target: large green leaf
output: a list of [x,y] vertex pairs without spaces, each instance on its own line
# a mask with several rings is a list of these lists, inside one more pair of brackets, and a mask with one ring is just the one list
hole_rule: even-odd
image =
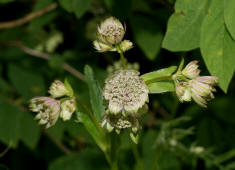
[[21,113],[16,107],[14,107],[10,104],[1,99],[0,102],[0,135],[0,141],[7,145],[11,144],[14,146],[16,146],[20,136],[20,122],[22,114]]
[[20,127],[20,138],[24,143],[27,146],[32,149],[34,149],[36,146],[39,140],[40,134],[40,130],[38,125],[31,114],[27,112],[22,112],[22,115],[20,120],[19,120],[21,124]]
[[69,12],[71,12],[75,13],[76,17],[78,18],[82,17],[82,16],[88,9],[90,5],[91,1],[92,0],[59,0],[60,5],[66,10]]
[[21,110],[17,107],[8,102],[4,101],[4,99],[0,99],[0,135],[0,140],[7,145],[11,143],[15,146],[19,140],[22,140],[25,145],[32,149],[34,149],[36,146],[39,139],[40,133],[39,128],[36,122],[30,114]]
[[163,41],[162,47],[167,49],[171,51],[186,51],[194,49],[199,47],[201,25],[206,13],[208,4],[208,0],[177,0],[175,6],[175,12],[170,18],[168,22],[167,31]]
[[229,31],[233,38],[234,40],[235,38],[235,24],[234,20],[235,16],[235,12],[234,8],[235,6],[235,1],[233,0],[224,0],[224,17],[226,25]]
[[201,38],[200,45],[202,54],[207,67],[211,74],[219,77],[219,84],[225,93],[226,92],[234,71],[235,65],[235,56],[234,58],[235,50],[235,43],[229,34],[225,26],[224,21],[224,14],[223,16],[224,11],[223,6],[224,2],[220,0],[213,0],[210,7],[209,12],[203,22],[201,32]]
[[45,86],[44,81],[42,76],[32,71],[25,70],[18,66],[13,64],[9,66],[8,75],[14,87],[18,93],[19,94],[23,96],[26,100],[28,100],[33,97],[36,96],[40,95],[44,95],[46,90],[45,91]]
[[148,59],[153,60],[157,57],[157,55],[160,51],[161,44],[163,36],[162,33],[159,28],[158,24],[153,20],[147,17],[139,15],[137,15],[131,18],[131,26],[134,34],[134,38],[135,38],[137,44],[144,53]]
[[170,76],[176,71],[177,67],[176,66],[172,66],[170,67],[158,70],[151,72],[141,75],[141,77],[147,84],[147,82],[156,80]]
[[97,120],[100,121],[102,117],[105,112],[105,109],[103,103],[103,99],[102,92],[97,82],[94,78],[94,74],[92,68],[90,66],[86,65],[84,70],[85,74],[89,89],[90,96],[90,100],[92,108],[92,109]]

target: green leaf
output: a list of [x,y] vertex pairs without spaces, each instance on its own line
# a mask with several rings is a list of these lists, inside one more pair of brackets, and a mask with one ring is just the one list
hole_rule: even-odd
[[157,55],[160,51],[161,44],[163,36],[163,35],[158,26],[158,24],[149,18],[144,16],[136,15],[131,18],[131,25],[134,35],[135,40],[137,44],[144,53],[148,59],[153,60],[157,57]]
[[88,9],[90,5],[91,1],[92,0],[59,0],[59,2],[61,6],[62,7],[69,12],[71,12],[75,13],[75,14],[77,18],[81,18],[85,13]]
[[11,143],[14,145],[12,146],[16,146],[20,137],[20,125],[21,121],[20,121],[22,116],[21,111],[17,108],[13,106],[7,102],[2,99],[0,99],[0,135],[0,142],[1,140],[4,144],[8,145]]
[[105,112],[105,109],[103,103],[103,99],[102,92],[97,82],[94,78],[94,74],[92,68],[90,66],[86,65],[84,70],[88,86],[89,90],[91,106],[92,106],[92,109],[97,120],[100,121],[102,117]]
[[39,140],[40,134],[40,130],[38,125],[31,114],[27,112],[22,112],[22,116],[20,120],[21,125],[20,128],[20,138],[24,143],[27,146],[31,149],[34,149],[36,146]]
[[203,22],[201,30],[200,43],[201,51],[204,60],[208,69],[212,75],[219,77],[219,84],[223,91],[227,93],[228,86],[233,75],[234,70],[235,66],[235,56],[234,58],[235,50],[235,42],[230,36],[225,26],[224,21],[224,17],[223,12],[224,14],[223,4],[224,2],[220,0],[213,0],[210,7],[209,12]]
[[106,145],[104,144],[106,144],[105,140],[100,133],[94,124],[91,120],[91,118],[86,114],[79,112],[77,114],[76,112],[78,122],[80,122],[84,125],[86,129],[93,138],[97,144],[103,151],[106,150]]
[[[97,150],[93,149],[83,149],[79,154],[75,154],[64,156],[61,157],[52,162],[49,166],[49,170],[95,170],[104,170],[104,167],[106,167],[105,161],[103,156],[101,152]],[[97,161],[98,162],[100,163],[97,164]],[[96,163],[94,163],[95,161]]]
[[176,71],[177,67],[178,66],[172,66],[170,67],[158,70],[151,72],[141,75],[141,77],[145,82],[154,81],[155,79],[159,79],[170,76]]
[[235,6],[235,1],[233,0],[224,0],[224,17],[226,25],[229,31],[233,38],[234,40],[235,38],[235,24],[234,20],[235,16],[235,12],[234,8]]
[[160,82],[151,83],[147,85],[149,89],[150,93],[159,93],[170,92],[175,91],[175,86],[173,81],[158,81]]
[[171,51],[186,51],[194,49],[199,47],[200,37],[200,33],[201,25],[206,13],[208,4],[208,0],[177,0],[175,6],[175,12],[170,18],[168,21],[167,31],[163,41],[162,47],[167,49]]
[[11,64],[10,66],[9,64],[8,75],[14,87],[18,93],[19,94],[21,95],[27,100],[35,96],[44,95],[46,90],[45,89],[44,81],[42,76],[36,73],[31,70],[25,70],[20,67],[16,65]]

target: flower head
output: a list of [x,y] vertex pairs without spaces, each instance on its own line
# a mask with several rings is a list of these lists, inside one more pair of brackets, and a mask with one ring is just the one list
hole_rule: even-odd
[[48,97],[36,97],[32,99],[31,98],[30,105],[30,110],[34,112],[38,112],[38,113],[35,118],[35,119],[40,120],[39,123],[40,124],[46,124],[46,128],[48,128],[54,125],[56,122],[59,116],[60,109],[60,105],[58,101],[52,98]]
[[134,70],[120,70],[108,77],[108,78],[105,82],[104,92],[103,93],[104,97],[108,102],[108,109],[110,113],[117,114],[121,112],[125,114],[128,113],[136,113],[148,100],[148,92],[149,92],[148,88],[144,82],[139,76],[139,72]]
[[56,98],[64,96],[68,94],[69,93],[64,84],[65,83],[60,82],[62,81],[56,80],[55,80],[51,85],[49,89],[49,92],[53,98]]
[[217,84],[218,82],[218,78],[214,76],[201,76],[199,77],[198,77],[189,81],[190,89],[191,87],[191,92],[193,100],[201,106],[204,107],[206,107],[207,101],[208,101],[214,98],[213,92],[217,91],[216,90],[213,86]]
[[200,71],[198,68],[199,66],[198,67],[198,62],[197,60],[193,60],[195,61],[191,61],[182,71],[182,74],[188,78],[192,79],[197,77],[198,75],[199,77]]
[[75,100],[73,99],[67,99],[61,102],[61,108],[60,117],[65,121],[70,120],[72,115],[75,111],[76,107],[75,104]]
[[98,26],[97,36],[98,40],[104,43],[106,43],[112,45],[116,44],[122,41],[123,38],[125,33],[125,28],[119,20],[113,17],[110,17],[106,19]]

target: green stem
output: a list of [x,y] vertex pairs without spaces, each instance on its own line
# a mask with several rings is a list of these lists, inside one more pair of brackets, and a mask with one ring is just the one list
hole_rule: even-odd
[[122,68],[125,69],[126,69],[126,62],[124,54],[120,46],[121,45],[117,45],[118,51],[120,55],[121,59]]
[[134,155],[138,169],[141,170],[143,170],[143,165],[139,152],[138,148],[136,144],[132,144],[132,151]]
[[154,160],[153,163],[151,170],[157,170],[158,168],[159,159],[161,158],[163,151],[162,147],[161,149],[160,147],[158,152],[157,152]]

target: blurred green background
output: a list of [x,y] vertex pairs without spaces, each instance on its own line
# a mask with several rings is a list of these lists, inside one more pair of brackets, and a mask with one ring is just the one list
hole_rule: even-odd
[[[141,74],[173,65],[178,65],[182,56],[185,57],[186,63],[192,60],[200,60],[200,67],[203,75],[209,74],[200,53],[199,49],[186,52],[170,52],[160,47],[166,31],[167,22],[170,16],[174,11],[174,0],[44,0],[0,0],[0,154],[0,170],[93,170],[104,170],[109,168],[103,154],[83,127],[71,120],[67,122],[60,121],[53,127],[46,130],[42,127],[39,127],[33,118],[35,115],[28,110],[27,106],[30,98],[47,94],[47,90],[51,82],[56,79],[63,80],[67,76],[75,91],[86,104],[90,106],[88,88],[86,83],[77,77],[71,74],[71,67],[83,73],[84,64],[88,64],[93,68],[96,78],[102,87],[107,73],[106,68],[119,59],[118,53],[99,53],[94,50],[92,43],[95,38],[97,25],[105,18],[111,15],[116,17],[126,24],[127,29],[125,39],[131,40],[134,44],[134,48],[125,54],[128,62],[139,64]],[[144,116],[139,145],[135,145],[131,142],[127,133],[121,133],[121,150],[119,156],[119,165],[121,170],[190,170],[198,170],[235,169],[235,109],[233,109],[235,96],[235,85],[233,79],[226,94],[218,88],[215,99],[208,104],[208,109],[202,109],[194,103],[188,103],[180,104],[175,94],[170,93],[155,95],[150,95],[149,113]],[[8,28],[1,28],[3,22],[17,19],[40,10],[44,12],[42,16],[29,19],[25,24]],[[43,10],[52,4],[54,8],[49,11]]]

